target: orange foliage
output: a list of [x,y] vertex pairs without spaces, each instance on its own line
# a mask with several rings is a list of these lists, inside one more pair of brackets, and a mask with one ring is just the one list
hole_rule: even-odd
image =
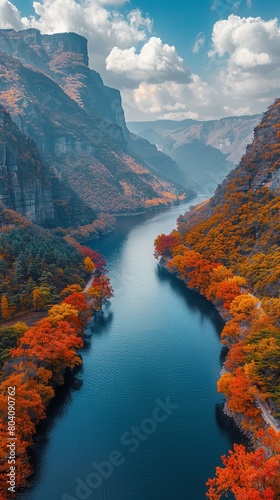
[[[52,307],[47,316],[30,328],[19,324],[18,328],[22,334],[18,342],[18,346],[11,350],[12,361],[4,364],[4,371],[9,374],[0,386],[0,451],[1,455],[0,470],[0,490],[3,494],[2,499],[6,498],[4,494],[7,489],[7,426],[7,407],[8,387],[15,387],[16,421],[16,454],[17,488],[25,486],[27,479],[32,472],[28,457],[28,448],[33,442],[33,436],[36,431],[36,426],[41,419],[45,418],[45,409],[54,395],[54,388],[63,382],[66,369],[73,368],[81,363],[81,359],[76,350],[83,346],[81,335],[84,328],[91,315],[90,309],[84,293],[79,292],[80,286],[73,285],[65,290],[62,295],[68,294],[63,302]],[[95,311],[114,294],[108,277],[101,275],[95,277],[91,288],[97,293],[98,299],[93,306]],[[72,295],[67,293],[73,289]]]
[[154,254],[155,258],[166,257],[170,257],[174,248],[179,245],[180,241],[180,236],[178,232],[174,231],[169,235],[161,234],[156,238],[154,243],[155,249]]
[[279,490],[280,468],[280,455],[276,457],[272,456],[268,456],[265,450],[261,448],[254,452],[247,452],[244,446],[235,444],[234,449],[229,451],[228,457],[224,456],[222,458],[224,467],[217,467],[216,472],[216,478],[208,480],[207,484],[209,488],[206,496],[211,500],[218,500],[224,497],[230,491],[237,500],[271,500],[275,499],[275,492]]

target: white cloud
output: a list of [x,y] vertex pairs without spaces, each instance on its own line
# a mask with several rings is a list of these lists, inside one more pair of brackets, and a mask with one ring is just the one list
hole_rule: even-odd
[[192,50],[193,53],[197,53],[200,52],[200,51],[204,45],[206,40],[206,37],[204,33],[202,32],[200,32],[197,36],[194,44]]
[[[160,117],[185,118],[189,117],[207,119],[233,114],[247,114],[261,112],[280,94],[280,30],[277,18],[267,21],[260,18],[243,18],[232,14],[227,18],[215,23],[212,34],[212,48],[209,54],[210,65],[207,69],[209,77],[203,79],[198,75],[192,75],[186,64],[178,54],[176,48],[153,36],[153,21],[138,9],[129,10],[129,0],[38,0],[33,2],[34,16],[22,17],[18,9],[8,0],[0,0],[0,27],[19,29],[34,27],[45,33],[73,31],[85,36],[88,40],[91,67],[100,72],[106,83],[121,89],[125,108],[128,119],[150,119]],[[231,12],[239,7],[241,0],[215,0],[213,8],[227,7]],[[205,35],[199,32],[192,48],[194,53],[199,53],[205,42]],[[251,0],[246,0],[248,8],[251,4]],[[126,10],[121,10],[121,6],[126,6]]]
[[136,90],[125,89],[122,93],[123,97],[123,101],[127,111],[128,119],[133,120],[140,112],[140,118],[145,120],[150,114],[150,118],[167,117],[174,119],[196,118],[201,117],[210,119],[219,116],[224,116],[225,112],[214,91],[204,82],[196,75],[192,75],[192,81],[188,83],[169,82],[155,83],[142,82]]
[[190,72],[186,66],[182,58],[177,55],[175,47],[164,44],[160,38],[152,37],[142,47],[138,55],[134,46],[124,50],[117,47],[113,48],[106,60],[106,69],[118,75],[126,75],[127,79],[140,83],[141,82],[159,83],[167,81],[185,82],[190,81]]
[[190,112],[183,112],[167,113],[158,116],[158,119],[167,120],[174,120],[176,121],[189,119],[196,120],[199,118],[198,113],[189,111]]
[[210,56],[221,56],[228,55],[230,64],[237,67],[248,68],[270,64],[278,65],[280,58],[280,30],[277,19],[273,19],[269,21],[265,21],[258,17],[241,18],[233,14],[226,20],[218,21],[214,26],[212,36],[213,48],[209,53]]
[[49,0],[33,1],[33,7],[36,15],[28,17],[21,17],[20,12],[7,0],[0,0],[0,28],[12,27],[16,30],[33,27],[38,29],[43,33],[56,33],[70,31],[76,32],[88,38],[89,53],[92,66],[98,71],[105,72],[105,59],[114,46],[125,49],[146,41],[152,31],[152,21],[148,16],[144,17],[139,9],[132,10],[125,15],[118,12],[118,7],[125,4],[128,0]]
[[212,36],[213,47],[209,54],[211,58],[219,58],[221,67],[214,84],[220,89],[221,95],[227,96],[237,103],[237,108],[244,108],[244,101],[246,101],[246,110],[253,112],[260,112],[260,106],[264,99],[272,100],[280,94],[280,28],[277,19],[266,21],[259,17],[255,18],[251,17],[243,18],[232,14],[227,20],[218,21],[214,26]]
[[252,114],[250,110],[250,107],[248,106],[237,108],[235,109],[229,106],[224,106],[224,109],[227,115],[235,116],[250,115]]
[[20,13],[16,7],[10,2],[7,0],[0,0],[0,26],[5,29],[12,28],[19,30],[23,28],[24,26],[22,22]]

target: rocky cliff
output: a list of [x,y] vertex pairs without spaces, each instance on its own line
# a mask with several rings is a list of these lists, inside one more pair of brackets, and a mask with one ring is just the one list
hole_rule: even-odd
[[43,225],[53,225],[55,220],[55,210],[53,201],[51,181],[47,171],[42,163],[36,146],[32,140],[22,133],[11,119],[8,113],[0,105],[0,198],[3,205],[26,216],[32,222]]
[[[63,216],[64,224],[89,224],[99,212],[113,213],[134,212],[159,203],[165,204],[191,192],[179,185],[175,186],[140,156],[132,152],[127,143],[129,134],[126,126],[119,92],[104,85],[100,76],[88,67],[87,39],[73,33],[68,33],[53,35],[43,35],[37,30],[32,29],[19,32],[12,30],[0,30],[0,102],[9,112],[13,120],[20,130],[34,141],[51,178],[54,205],[61,207],[66,204]],[[176,178],[176,167],[174,163],[174,178]]]
[[29,29],[17,33],[11,30],[0,30],[0,48],[11,55],[17,57],[25,64],[29,64],[41,70],[62,87],[65,93],[69,95],[85,112],[95,120],[99,127],[109,139],[116,142],[138,161],[144,158],[146,166],[156,174],[164,177],[168,180],[177,184],[183,184],[188,188],[192,187],[191,181],[183,176],[178,165],[167,155],[160,151],[147,141],[145,142],[130,133],[126,125],[120,92],[105,85],[100,75],[88,66],[87,40],[83,37],[74,33],[66,33],[51,35],[42,35],[37,29]]

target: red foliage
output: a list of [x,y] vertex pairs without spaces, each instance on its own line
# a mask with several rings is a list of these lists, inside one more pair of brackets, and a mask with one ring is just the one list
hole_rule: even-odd
[[89,247],[85,246],[82,245],[76,242],[73,243],[75,247],[84,258],[89,257],[93,262],[98,270],[105,272],[106,262],[104,258],[98,251],[90,249]]
[[161,257],[171,257],[172,253],[172,251],[176,246],[180,244],[180,236],[178,232],[175,231],[169,235],[162,234],[158,236],[155,240],[154,244],[155,246],[155,250],[154,255],[157,259]]
[[279,457],[268,457],[264,449],[260,448],[254,452],[247,452],[244,446],[235,444],[234,449],[229,451],[229,457],[223,456],[222,459],[224,467],[217,467],[216,471],[216,475],[214,479],[209,479],[207,483],[209,489],[206,496],[211,500],[218,500],[224,497],[229,492],[233,493],[237,500],[272,500],[276,498],[275,494],[279,485],[279,480],[280,466]]

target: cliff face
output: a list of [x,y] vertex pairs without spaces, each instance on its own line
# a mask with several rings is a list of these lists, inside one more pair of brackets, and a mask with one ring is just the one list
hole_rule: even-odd
[[185,185],[189,184],[189,178],[194,182],[197,189],[207,195],[212,195],[218,184],[222,182],[227,173],[239,162],[253,136],[253,131],[260,121],[260,115],[250,117],[230,117],[217,120],[202,122],[191,120],[185,120],[180,122],[164,120],[153,122],[133,122],[128,124],[131,131],[136,133],[155,144],[159,150],[171,156],[173,160],[177,162],[185,176]]
[[66,204],[63,217],[64,224],[88,224],[101,212],[114,213],[131,212],[143,209],[156,199],[166,203],[185,192],[181,186],[174,186],[140,157],[131,152],[126,141],[127,132],[119,91],[105,87],[100,76],[88,68],[87,39],[73,33],[67,33],[55,35],[43,35],[37,30],[32,29],[17,33],[12,30],[0,30],[0,101],[10,113],[13,120],[21,131],[35,142],[44,163],[48,168],[51,181],[54,205],[58,207],[61,215],[61,208]]
[[[154,173],[164,177],[168,180],[177,184],[183,184],[188,188],[192,188],[192,183],[185,179],[175,161],[164,153],[159,151],[146,141],[145,145],[141,139],[131,135],[126,125],[120,92],[105,85],[98,73],[88,67],[87,39],[74,33],[67,33],[52,35],[42,35],[38,30],[30,29],[17,33],[10,30],[0,32],[0,48],[11,55],[17,57],[25,64],[30,64],[42,71],[62,87],[65,93],[69,95],[96,123],[109,140],[118,144],[122,149],[126,149],[133,158],[138,161],[144,158],[146,167],[151,168]],[[10,37],[14,43],[11,44]]]
[[22,214],[28,218],[32,222],[42,225],[53,225],[55,218],[55,210],[52,197],[52,191],[50,179],[47,172],[42,163],[37,149],[34,143],[18,129],[11,119],[8,113],[0,105],[0,197],[1,201],[6,207]]
[[124,137],[128,132],[126,126],[119,91],[105,86],[99,74],[88,67],[89,60],[88,58],[87,39],[75,33],[65,33],[50,35],[42,35],[37,29],[29,29],[18,32],[11,30],[0,30],[0,49],[12,56],[20,59],[22,63],[30,65],[42,71],[62,87],[65,92],[83,109],[97,121],[99,126],[112,139],[124,146],[125,142]]

